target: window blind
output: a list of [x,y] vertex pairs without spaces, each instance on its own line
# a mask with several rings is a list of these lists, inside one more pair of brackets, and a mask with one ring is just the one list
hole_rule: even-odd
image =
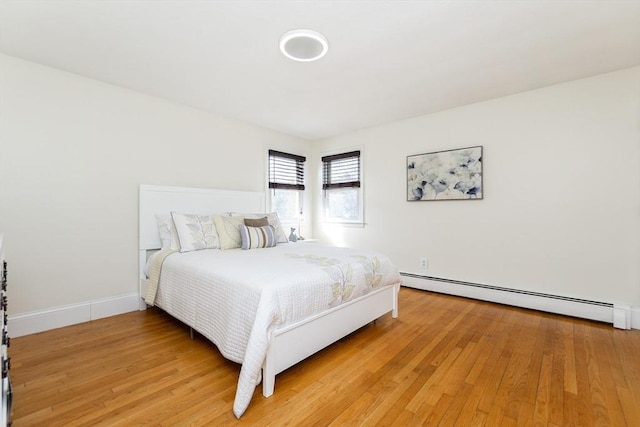
[[269,150],[269,188],[278,189],[301,190],[305,190],[304,181],[304,165],[306,158],[301,156],[273,150]]
[[341,188],[357,188],[361,186],[360,179],[360,151],[353,151],[345,153],[322,157],[323,167],[323,190]]

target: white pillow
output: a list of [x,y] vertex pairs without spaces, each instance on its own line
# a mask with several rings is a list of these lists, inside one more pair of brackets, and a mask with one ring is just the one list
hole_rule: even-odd
[[161,242],[161,248],[164,249],[180,250],[180,244],[177,232],[171,214],[155,214],[160,238]]
[[270,225],[274,227],[275,231],[275,236],[277,243],[288,243],[289,241],[287,236],[282,226],[277,213],[273,211],[272,213],[242,214],[231,213],[232,216],[243,216],[244,218],[255,219],[262,218],[266,216]]
[[239,229],[240,224],[244,226],[244,216],[234,216],[214,215],[213,219],[219,238],[220,244],[220,248],[224,250],[227,249],[240,248],[242,245],[242,240]]
[[180,244],[180,252],[185,252],[204,249],[215,249],[220,248],[219,238],[214,224],[212,215],[183,214],[172,212],[171,214],[178,236]]

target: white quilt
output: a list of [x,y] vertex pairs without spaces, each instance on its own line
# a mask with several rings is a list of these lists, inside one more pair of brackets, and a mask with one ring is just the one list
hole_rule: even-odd
[[205,250],[183,253],[173,253],[164,259],[154,303],[172,315],[195,329],[216,344],[224,357],[242,364],[233,410],[238,418],[244,413],[261,378],[261,370],[273,330],[363,295],[375,289],[400,282],[398,271],[387,257],[376,252],[323,246],[305,243],[286,243],[273,248],[250,250]]

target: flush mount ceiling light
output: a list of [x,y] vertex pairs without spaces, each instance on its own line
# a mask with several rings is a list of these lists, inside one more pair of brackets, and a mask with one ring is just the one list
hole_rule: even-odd
[[293,60],[303,62],[309,62],[317,60],[323,57],[328,52],[328,43],[326,38],[321,34],[315,31],[306,29],[297,29],[285,33],[280,39],[280,49],[285,56]]

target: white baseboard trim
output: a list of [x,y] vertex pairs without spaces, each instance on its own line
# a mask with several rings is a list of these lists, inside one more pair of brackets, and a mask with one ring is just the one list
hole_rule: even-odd
[[636,307],[632,308],[631,328],[634,329],[640,330],[640,307]]
[[[433,280],[421,277],[403,275],[403,286],[486,301],[559,314],[589,319],[614,324],[614,309],[612,304],[606,305],[592,304],[586,301],[556,298],[547,296],[517,292],[511,292],[505,289],[470,286],[463,284]],[[640,330],[640,308],[634,307],[631,311],[631,328]]]
[[139,296],[137,292],[125,295],[43,310],[9,316],[8,321],[8,329],[10,337],[18,337],[71,325],[139,310]]

